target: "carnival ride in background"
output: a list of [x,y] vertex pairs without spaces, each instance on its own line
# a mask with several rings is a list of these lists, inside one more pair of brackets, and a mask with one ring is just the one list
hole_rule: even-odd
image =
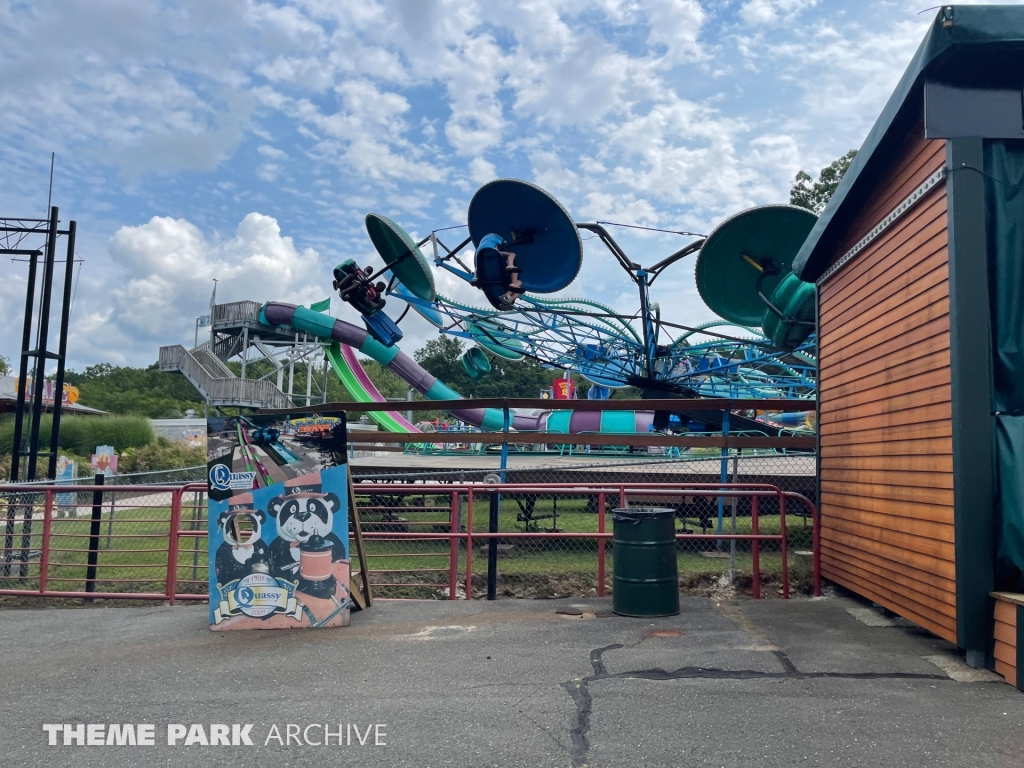
[[[259,313],[262,323],[308,333],[322,340],[333,369],[356,401],[385,401],[358,362],[357,351],[395,372],[428,400],[450,401],[461,397],[399,350],[400,325],[411,309],[442,332],[471,343],[461,360],[468,376],[475,379],[488,375],[491,355],[515,361],[529,357],[549,368],[576,372],[591,382],[590,396],[601,400],[617,387],[637,386],[645,397],[700,397],[813,399],[816,383],[814,286],[793,276],[790,264],[817,219],[809,210],[787,205],[767,205],[741,212],[724,221],[707,237],[685,232],[696,239],[647,268],[631,259],[601,223],[577,223],[549,193],[525,181],[502,179],[485,184],[472,198],[467,216],[468,237],[449,249],[436,230],[417,242],[396,222],[373,212],[366,217],[366,230],[384,265],[376,269],[348,260],[334,269],[334,286],[342,299],[360,313],[365,328],[304,307],[269,301]],[[652,411],[569,412],[565,411],[516,412],[507,426],[499,409],[451,409],[455,418],[486,429],[545,430],[559,432],[647,432],[657,425]],[[583,263],[582,230],[598,238],[638,290],[637,310],[626,314],[591,299],[550,297],[572,284]],[[722,319],[690,327],[667,321],[650,291],[656,281],[669,267],[694,254],[698,295]],[[432,268],[443,269],[479,290],[489,307],[472,306],[437,294]],[[373,418],[385,430],[400,432],[419,431],[397,412],[379,412]],[[733,415],[733,430],[777,431],[778,424]],[[702,411],[702,428],[720,429],[721,419]],[[396,320],[383,310],[395,304],[405,307]],[[421,249],[426,245],[433,255],[433,268]]]

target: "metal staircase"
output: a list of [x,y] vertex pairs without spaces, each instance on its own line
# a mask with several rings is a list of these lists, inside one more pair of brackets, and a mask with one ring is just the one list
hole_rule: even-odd
[[[190,351],[181,345],[161,347],[159,351],[159,367],[161,371],[182,373],[204,397],[211,406],[222,407],[273,408],[289,408],[293,402],[272,382],[237,378],[218,358],[210,353],[208,343]],[[219,375],[214,375],[209,368],[214,368]],[[214,365],[211,360],[218,360]]]
[[[285,330],[261,323],[259,317],[261,303],[252,300],[213,305],[211,313],[212,326],[211,338],[190,350],[180,345],[161,347],[159,353],[159,367],[161,371],[182,373],[213,407],[276,408],[291,407],[303,399],[310,402],[310,394],[291,397],[281,390],[285,367],[279,359],[272,357],[274,350],[284,350],[292,355],[288,364],[290,372],[294,371],[295,361],[304,359],[298,353],[302,348],[319,350],[319,342],[314,338],[307,338],[289,329]],[[271,360],[277,369],[277,383],[265,379],[245,379],[245,362],[251,348],[255,348],[261,356]],[[242,377],[238,377],[225,361],[237,356],[243,360]]]

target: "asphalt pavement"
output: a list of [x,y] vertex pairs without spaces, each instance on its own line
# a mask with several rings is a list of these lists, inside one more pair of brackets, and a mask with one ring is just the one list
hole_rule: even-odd
[[[414,766],[418,768],[497,766],[716,766],[930,766],[1024,766],[1024,696],[991,674],[969,670],[946,643],[846,598],[754,601],[683,597],[679,616],[648,620],[614,616],[608,599],[421,602],[382,602],[352,618],[352,627],[318,631],[210,632],[205,606],[0,610],[0,766],[258,765]],[[129,732],[137,742],[151,732],[153,745],[116,744]]]

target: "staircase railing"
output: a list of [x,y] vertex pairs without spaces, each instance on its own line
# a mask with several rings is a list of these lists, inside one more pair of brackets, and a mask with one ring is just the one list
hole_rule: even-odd
[[274,382],[222,377],[215,377],[186,349],[180,345],[160,347],[159,356],[159,366],[162,371],[181,372],[204,396],[211,404],[230,405],[244,407],[258,407],[283,408],[292,406],[290,399],[275,386]]

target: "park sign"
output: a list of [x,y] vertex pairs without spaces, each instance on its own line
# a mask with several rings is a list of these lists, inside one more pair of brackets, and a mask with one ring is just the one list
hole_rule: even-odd
[[[68,405],[77,402],[79,398],[79,390],[75,385],[65,384],[63,386],[61,399],[62,405]],[[43,402],[54,403],[55,382],[45,379],[43,387]],[[33,380],[30,378],[26,378],[26,393],[31,392],[33,387]],[[17,390],[20,378],[15,378],[15,392]]]
[[113,446],[97,446],[96,451],[91,457],[90,463],[96,474],[102,474],[107,477],[115,476],[117,472],[118,457]]

